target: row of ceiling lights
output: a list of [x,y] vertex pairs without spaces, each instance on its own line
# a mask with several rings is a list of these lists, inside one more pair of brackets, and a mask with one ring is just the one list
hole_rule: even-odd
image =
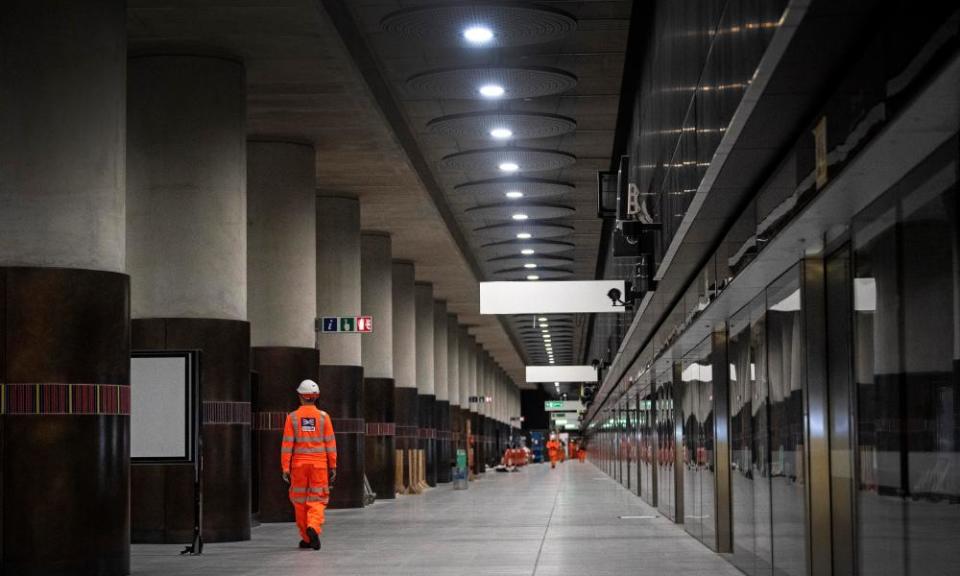
[[[463,32],[464,39],[476,46],[488,45],[495,37],[493,30],[487,26],[479,25],[473,25],[466,28]],[[506,90],[502,85],[491,83],[482,85],[477,89],[480,95],[489,99],[497,99],[502,97],[506,94]],[[488,132],[494,140],[507,140],[513,137],[513,131],[507,127],[495,127]],[[498,168],[502,173],[513,174],[520,170],[519,163],[511,161],[500,162]],[[512,200],[520,199],[524,196],[523,192],[516,190],[505,191],[506,198]],[[520,212],[512,214],[512,219],[516,221],[523,221],[529,218],[527,214]],[[532,239],[532,233],[522,231],[516,235],[517,239],[523,240]],[[521,250],[521,255],[530,256],[536,254],[533,249],[526,248]],[[537,281],[541,277],[536,274],[530,274],[525,277],[529,281]],[[523,267],[527,269],[533,269],[538,266],[532,262],[526,262]]]

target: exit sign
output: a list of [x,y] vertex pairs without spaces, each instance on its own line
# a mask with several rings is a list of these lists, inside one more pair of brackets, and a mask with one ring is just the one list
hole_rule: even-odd
[[554,410],[563,409],[564,405],[564,401],[545,401],[545,410]]
[[373,320],[372,316],[334,316],[332,317],[322,317],[320,323],[321,333],[372,333],[373,329]]

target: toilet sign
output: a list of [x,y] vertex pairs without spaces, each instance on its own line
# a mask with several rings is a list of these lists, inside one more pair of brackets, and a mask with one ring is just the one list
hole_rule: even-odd
[[357,333],[373,333],[373,316],[336,316],[334,317],[322,317],[320,323],[320,328],[322,333],[342,333],[346,334]]

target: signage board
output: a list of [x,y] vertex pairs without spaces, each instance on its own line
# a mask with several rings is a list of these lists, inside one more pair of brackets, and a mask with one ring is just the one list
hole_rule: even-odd
[[321,333],[344,333],[348,334],[357,333],[373,333],[373,316],[329,316],[321,318]]

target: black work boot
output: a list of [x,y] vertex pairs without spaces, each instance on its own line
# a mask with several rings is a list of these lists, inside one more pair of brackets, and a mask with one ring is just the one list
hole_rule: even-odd
[[308,549],[312,547],[310,543],[310,542],[302,540],[300,541],[299,542],[298,547],[301,549]]
[[319,536],[315,530],[312,527],[307,529],[307,533],[309,540],[309,546],[316,550],[320,550],[321,546]]

